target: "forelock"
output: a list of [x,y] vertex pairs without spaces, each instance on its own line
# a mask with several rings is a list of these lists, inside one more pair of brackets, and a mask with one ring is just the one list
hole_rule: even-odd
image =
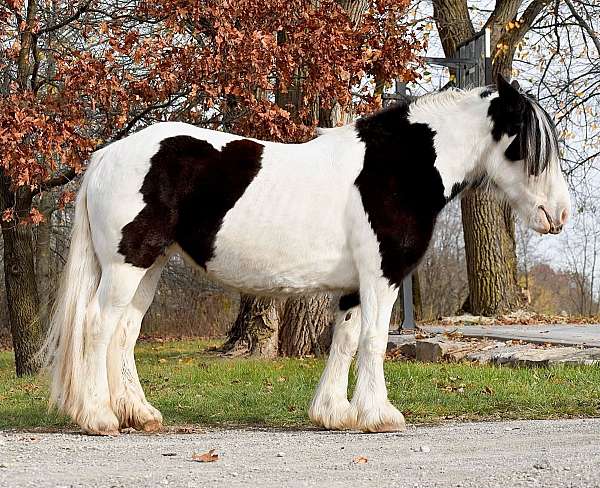
[[534,98],[524,93],[524,97],[530,108],[527,112],[528,115],[523,126],[523,133],[525,144],[525,165],[528,175],[537,176],[547,170],[548,166],[559,161],[559,151],[558,136],[555,124],[549,115],[539,104]]

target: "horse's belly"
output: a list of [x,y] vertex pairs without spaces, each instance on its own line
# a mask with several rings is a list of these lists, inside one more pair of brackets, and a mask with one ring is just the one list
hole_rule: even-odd
[[228,285],[243,290],[261,292],[297,292],[322,289],[355,289],[357,285],[357,273],[350,254],[344,245],[319,239],[308,239],[304,236],[292,237],[272,230],[261,234],[255,229],[247,229],[246,233],[241,232],[229,236],[225,232],[218,235],[213,258],[207,264],[208,273]]
[[355,289],[357,285],[357,274],[347,242],[347,231],[344,222],[344,203],[340,197],[325,196],[323,192],[313,192],[312,198],[298,197],[298,193],[272,187],[260,192],[260,198],[247,193],[225,217],[222,225],[215,238],[213,258],[207,263],[207,271],[222,281],[237,288],[262,292],[295,291],[322,289]]

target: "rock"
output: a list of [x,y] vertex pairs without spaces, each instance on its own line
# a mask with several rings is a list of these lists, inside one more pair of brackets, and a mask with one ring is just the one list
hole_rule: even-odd
[[390,336],[390,340],[387,345],[387,353],[389,357],[394,358],[401,356],[407,358],[415,358],[415,347],[416,339],[414,335],[403,334],[397,335]]
[[511,358],[511,364],[525,365],[530,366],[543,366],[548,365],[551,360],[556,361],[570,357],[580,351],[578,349],[571,347],[558,347],[549,349],[531,348],[515,353]]
[[445,324],[456,325],[454,324],[488,325],[493,324],[495,319],[492,317],[480,316],[476,316],[469,314],[457,316],[452,316],[442,317],[442,323]]
[[492,355],[490,362],[501,365],[506,364],[514,364],[513,357],[517,354],[526,350],[531,349],[532,345],[516,345],[514,346],[509,346],[499,347]]
[[418,361],[427,362],[438,362],[442,360],[455,361],[459,361],[466,358],[471,353],[482,350],[490,346],[490,341],[458,341],[439,336],[431,338],[417,340],[415,350],[415,356]]
[[431,450],[429,446],[423,445],[425,446],[420,446],[419,451],[425,453],[429,453]]
[[540,470],[544,470],[551,469],[551,465],[550,465],[549,461],[545,460],[538,462],[533,465],[534,468]]
[[600,348],[590,348],[586,349],[578,349],[572,354],[565,357],[557,358],[553,358],[549,359],[549,364],[573,364],[592,365],[600,363]]
[[465,358],[469,361],[476,362],[482,364],[487,364],[493,361],[494,357],[503,349],[507,347],[504,342],[492,342],[485,346],[480,349],[473,352],[468,353]]
[[285,456],[286,455],[282,452],[278,452],[276,455],[276,457],[280,457],[281,458]]

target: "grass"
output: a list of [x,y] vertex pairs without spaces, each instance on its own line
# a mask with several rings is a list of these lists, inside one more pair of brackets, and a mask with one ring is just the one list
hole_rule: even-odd
[[[213,343],[202,341],[175,341],[162,343],[141,343],[137,350],[138,367],[142,383],[150,401],[161,410],[167,424],[236,425],[258,425],[282,427],[303,427],[309,425],[306,409],[323,367],[323,361],[314,359],[280,359],[271,361],[256,359],[224,359],[207,350]],[[405,415],[410,423],[427,423],[453,419],[459,420],[553,418],[583,416],[598,416],[600,412],[600,368],[592,366],[527,369],[459,364],[428,364],[397,362],[386,362],[386,377],[391,400]],[[47,379],[38,377],[18,378],[14,376],[12,352],[0,352],[0,428],[57,428],[71,425],[65,417],[47,411]]]

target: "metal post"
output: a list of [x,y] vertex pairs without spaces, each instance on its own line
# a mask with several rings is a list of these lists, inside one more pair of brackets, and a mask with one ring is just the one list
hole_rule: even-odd
[[414,311],[413,299],[412,280],[412,273],[405,277],[402,284],[403,294],[403,300],[404,318],[401,326],[401,330],[415,330]]

